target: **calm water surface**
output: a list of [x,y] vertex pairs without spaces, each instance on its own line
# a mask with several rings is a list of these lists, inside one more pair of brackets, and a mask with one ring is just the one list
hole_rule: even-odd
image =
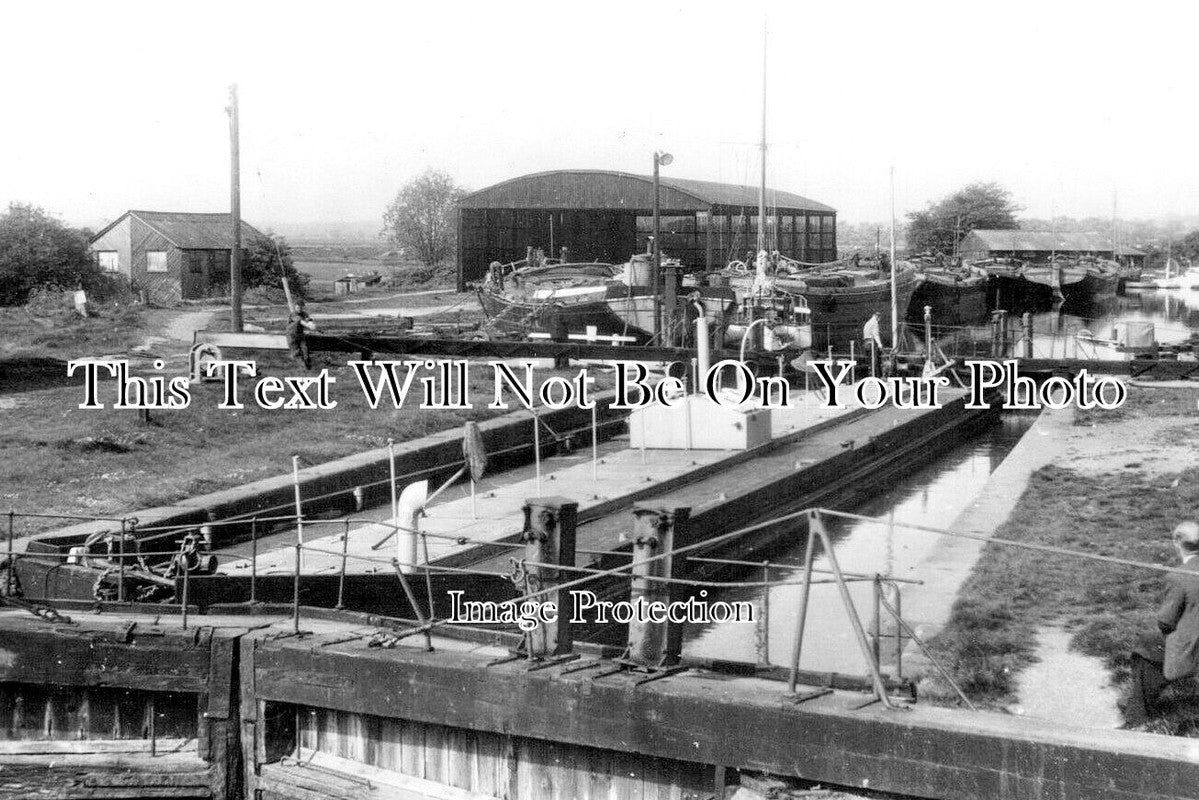
[[[895,519],[935,527],[947,527],[978,496],[994,470],[1033,422],[1036,416],[1011,414],[980,437],[962,445],[881,491],[873,500],[856,510],[863,516],[885,516],[892,511]],[[926,561],[940,538],[932,534],[898,528],[889,531],[886,524],[828,517],[829,531],[841,569],[847,572],[880,573],[917,579],[937,563]],[[814,584],[811,593],[802,667],[863,675],[861,656],[835,584]],[[754,624],[725,623],[689,627],[684,646],[686,656],[755,661],[761,638]],[[800,590],[797,584],[769,588],[770,624],[768,648],[770,663],[789,664]],[[771,570],[773,581],[800,581],[805,542],[797,531],[795,546],[771,559],[773,563],[794,565],[793,569]],[[871,583],[850,583],[852,596],[861,618],[869,624]],[[757,587],[712,593],[711,599],[750,600],[760,608],[765,590]],[[761,580],[760,569],[740,580]],[[817,558],[816,567],[828,568],[827,557]]]

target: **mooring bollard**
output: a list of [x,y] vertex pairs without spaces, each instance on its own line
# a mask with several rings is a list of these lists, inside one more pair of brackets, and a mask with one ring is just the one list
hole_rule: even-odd
[[[563,497],[552,496],[527,499],[523,508],[525,521],[521,538],[525,545],[524,557],[528,564],[525,570],[529,589],[534,592],[544,591],[564,582],[564,572],[550,565],[574,567],[578,503]],[[556,622],[544,622],[539,619],[527,638],[527,655],[534,660],[571,653],[573,646],[573,633],[571,623],[570,597],[568,591],[552,591],[539,597],[539,602],[554,603],[559,612]]]
[[[671,510],[641,506],[634,506],[632,575],[630,599],[634,604],[660,603],[667,607],[675,593],[670,583],[656,579],[672,577],[672,557],[668,556],[644,563],[638,563],[671,551],[677,546],[686,546],[690,507],[682,507]],[[626,660],[641,668],[654,669],[672,666],[678,663],[681,652],[683,624],[670,621],[668,614],[662,622],[633,618],[629,624]]]

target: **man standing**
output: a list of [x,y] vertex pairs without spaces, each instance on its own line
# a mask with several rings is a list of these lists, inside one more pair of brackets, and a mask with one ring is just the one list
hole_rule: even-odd
[[316,330],[315,324],[305,310],[305,301],[301,299],[296,299],[294,309],[289,316],[286,329],[287,342],[291,356],[300,360],[304,365],[305,369],[311,369],[311,363],[307,341],[307,332]]
[[1157,624],[1165,641],[1133,652],[1131,660],[1131,691],[1125,707],[1126,727],[1139,727],[1148,721],[1150,708],[1167,684],[1178,680],[1199,675],[1199,522],[1185,521],[1173,530],[1171,537],[1183,569],[1193,574],[1168,573],[1166,595],[1156,615]]

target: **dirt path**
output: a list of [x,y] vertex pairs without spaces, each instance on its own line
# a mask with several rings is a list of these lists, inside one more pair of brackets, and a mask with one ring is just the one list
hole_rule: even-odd
[[1069,650],[1071,634],[1058,628],[1046,628],[1038,632],[1037,662],[1021,672],[1017,681],[1017,703],[1008,709],[1015,714],[1051,720],[1069,720],[1074,723],[1093,727],[1112,729],[1119,727],[1122,721],[1117,706],[1118,692],[1111,684],[1110,674],[1100,659]]
[[141,344],[134,348],[134,351],[151,351],[158,345],[166,342],[175,343],[185,343],[190,347],[195,331],[204,329],[210,322],[215,314],[213,310],[200,310],[198,311],[171,312],[162,326],[158,333],[147,336]]

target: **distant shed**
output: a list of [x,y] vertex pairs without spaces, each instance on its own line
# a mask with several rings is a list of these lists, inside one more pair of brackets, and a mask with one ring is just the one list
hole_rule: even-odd
[[[968,259],[980,259],[1006,257],[1034,261],[1046,260],[1054,255],[1073,256],[1087,255],[1113,260],[1112,235],[1102,233],[1056,232],[992,229],[979,229],[971,232],[960,241],[958,250],[961,256]],[[1118,244],[1118,261],[1135,266],[1143,266],[1146,256],[1142,250]]]
[[[566,246],[571,261],[623,262],[636,252],[646,252],[652,231],[653,177],[603,170],[561,170],[524,175],[474,192],[459,200],[458,284],[461,291],[467,282],[481,279],[491,261],[507,263],[525,258],[527,247],[539,248],[554,257]],[[691,269],[720,267],[757,246],[759,188],[677,178],[660,176],[660,205],[663,257],[678,258]],[[770,248],[805,262],[824,262],[836,259],[836,211],[831,206],[788,192],[768,188],[766,230]]]
[[[181,299],[203,299],[215,290],[223,291],[229,280],[233,233],[232,218],[228,213],[161,212],[129,210],[100,231],[92,240],[90,248],[102,270],[123,274],[135,289],[145,290],[152,302],[171,303]],[[241,225],[243,248],[255,238],[264,238],[262,233],[243,221]]]

